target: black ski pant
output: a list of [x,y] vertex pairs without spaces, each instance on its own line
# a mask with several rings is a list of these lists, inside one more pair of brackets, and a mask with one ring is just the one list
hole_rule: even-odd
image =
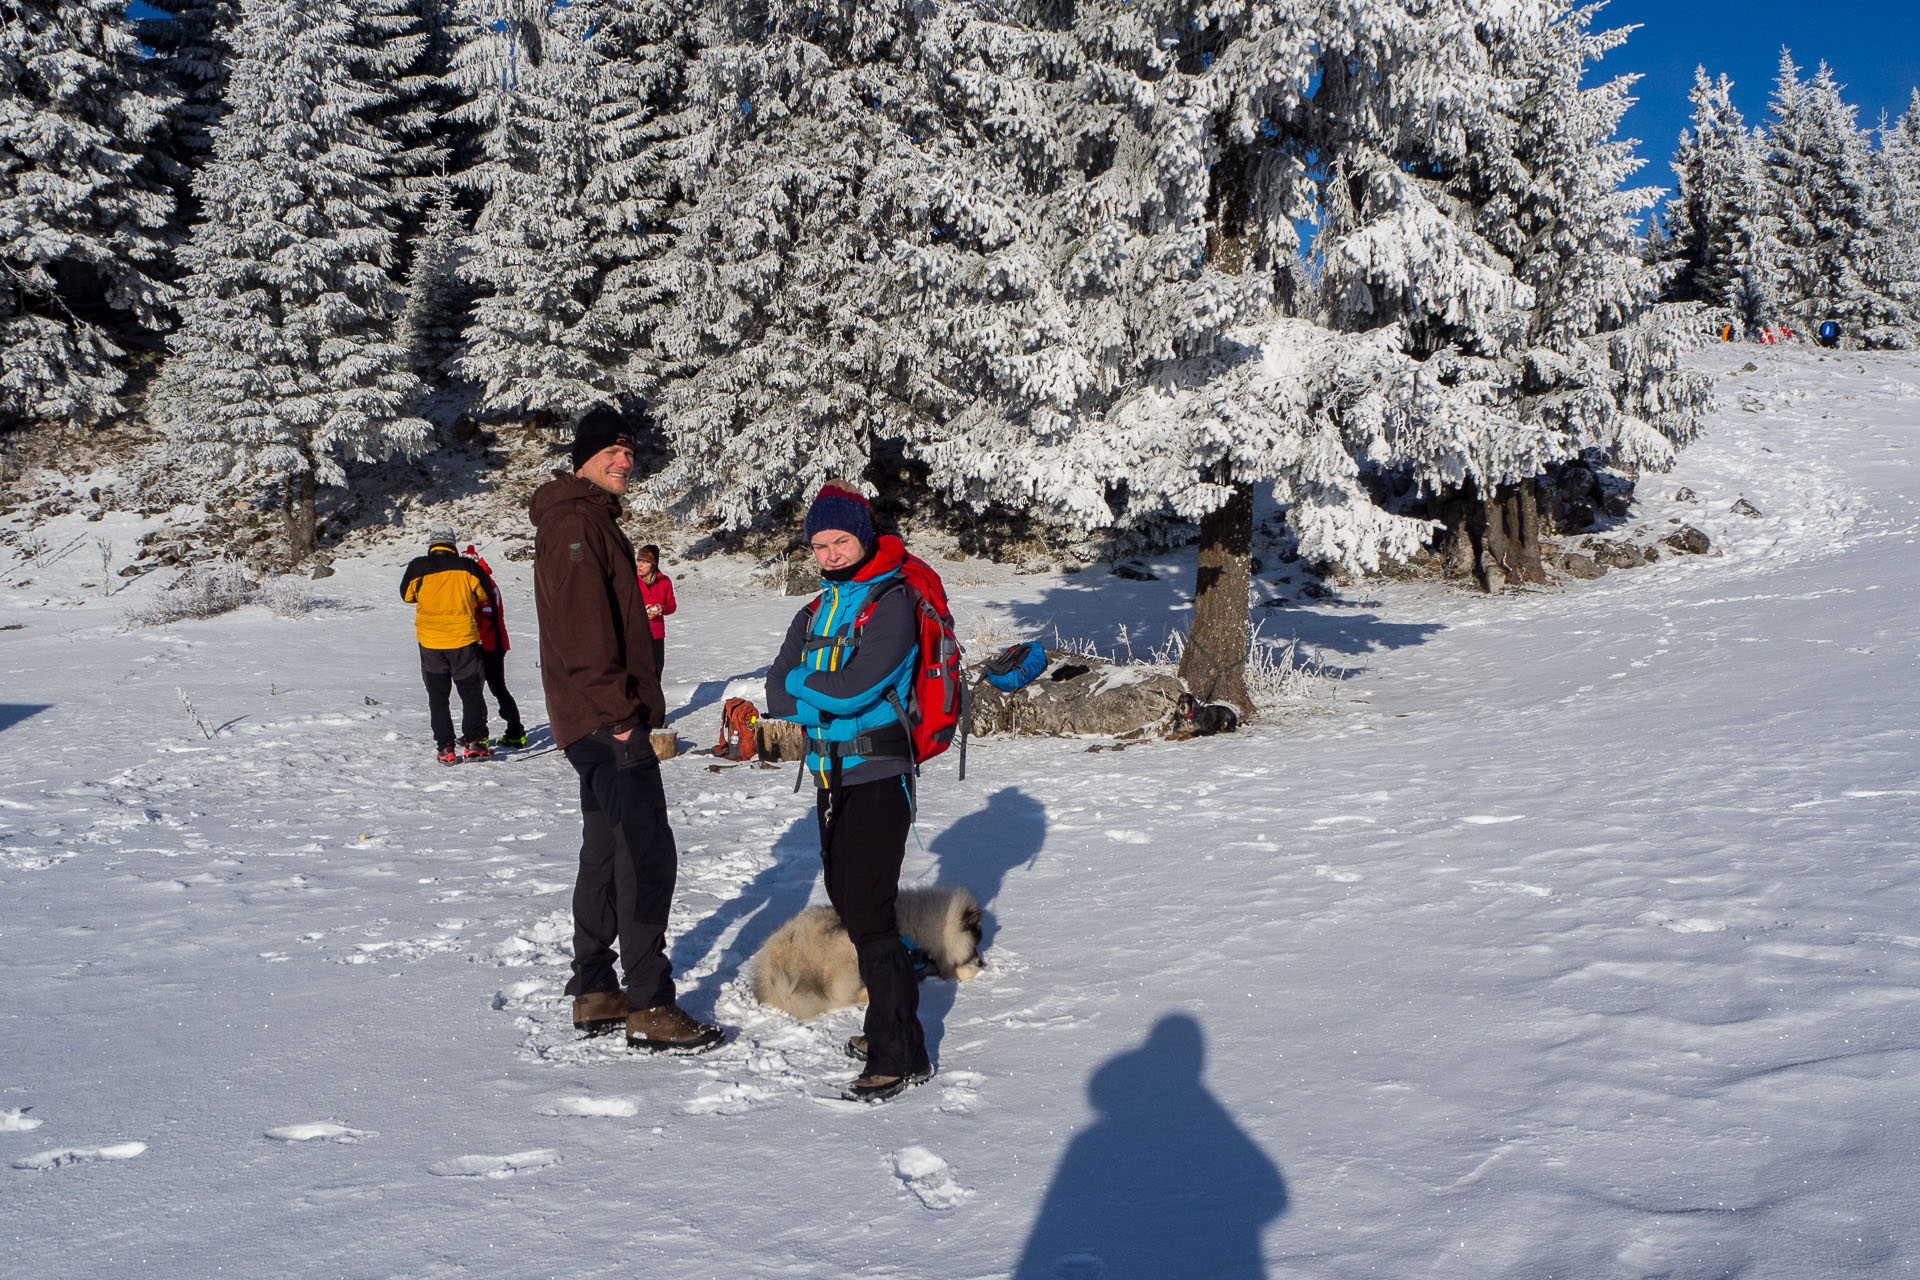
[[566,993],[573,996],[621,989],[615,970],[616,957],[624,969],[629,1009],[640,1010],[674,1002],[676,994],[664,941],[677,874],[677,849],[668,818],[660,767],[643,726],[621,743],[603,728],[565,747],[565,754],[579,776],[584,833],[573,900],[575,957]]
[[487,737],[486,706],[482,692],[485,676],[480,646],[476,643],[456,649],[434,649],[420,646],[422,676],[428,692],[431,725],[436,747],[443,749],[454,745],[455,737],[450,708],[450,693],[457,688],[462,708],[461,739],[466,742]]
[[912,824],[912,802],[904,775],[817,791],[816,811],[821,841],[826,891],[855,946],[860,974],[869,994],[864,1026],[868,1045],[867,1074],[894,1076],[929,1070],[929,1060],[917,1011],[917,981],[896,920],[896,902],[906,840]]
[[504,674],[506,650],[488,650],[482,649],[482,660],[486,687],[492,694],[498,706],[499,714],[505,722],[505,733],[510,736],[517,732],[524,732],[515,700],[507,688]]
[[651,637],[650,641],[655,670],[656,679],[660,678],[663,667],[665,647],[665,637]]

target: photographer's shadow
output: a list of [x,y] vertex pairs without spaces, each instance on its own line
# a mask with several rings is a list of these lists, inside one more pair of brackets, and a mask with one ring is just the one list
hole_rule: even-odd
[[1018,1280],[1164,1280],[1168,1277],[1206,1277],[1210,1280],[1253,1280],[1267,1276],[1261,1249],[1262,1232],[1287,1209],[1288,1197],[1282,1173],[1208,1091],[1201,1077],[1205,1046],[1200,1025],[1187,1014],[1169,1014],[1155,1026],[1143,1046],[1110,1060],[1092,1075],[1088,1092],[1100,1118],[1067,1147],[1012,1277]]

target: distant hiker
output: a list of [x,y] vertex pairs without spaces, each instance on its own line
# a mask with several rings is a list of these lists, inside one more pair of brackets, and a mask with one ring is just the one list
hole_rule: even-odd
[[670,577],[659,571],[660,550],[657,545],[647,544],[639,548],[636,554],[639,584],[651,630],[653,659],[656,675],[663,671],[665,640],[665,617],[676,613],[677,605]]
[[[491,581],[479,564],[458,554],[454,534],[449,531],[430,532],[428,553],[409,562],[400,586],[401,599],[416,606],[416,632],[438,759],[445,764],[488,758],[486,703],[481,690],[486,679],[477,614],[482,607],[498,607]],[[457,688],[462,706],[462,721],[457,751],[450,709],[450,693]]]
[[[573,900],[575,959],[568,991],[576,1028],[593,1036],[624,1026],[629,1045],[651,1051],[704,1052],[724,1039],[721,1027],[699,1022],[679,1008],[664,940],[677,873],[677,847],[669,824],[660,768],[648,732],[665,722],[665,706],[653,660],[634,552],[617,524],[634,459],[634,436],[620,413],[596,407],[579,422],[571,452],[572,473],[560,471],[533,495],[529,511],[536,528],[534,574],[542,679],[553,736],[579,777],[583,835]],[[621,992],[615,961],[624,969],[627,991]]]
[[[816,778],[816,811],[827,894],[857,950],[860,977],[869,994],[863,1035],[848,1042],[848,1055],[867,1064],[845,1093],[851,1099],[879,1102],[933,1075],[917,1011],[917,978],[895,916],[899,877],[913,817],[913,743],[894,706],[910,696],[919,644],[915,602],[898,580],[907,554],[898,537],[876,535],[867,501],[849,488],[830,483],[821,489],[805,515],[804,532],[822,574],[821,596],[795,616],[766,680],[767,716],[801,723],[808,735],[807,770]],[[849,633],[863,612],[867,617],[856,638]]]
[[501,717],[507,725],[499,743],[509,748],[522,749],[526,743],[525,731],[518,713],[517,705],[505,683],[505,660],[510,644],[504,621],[503,601],[487,561],[478,556],[474,546],[469,544],[464,554],[480,568],[489,592],[490,602],[480,606],[476,614],[486,686],[494,697]]

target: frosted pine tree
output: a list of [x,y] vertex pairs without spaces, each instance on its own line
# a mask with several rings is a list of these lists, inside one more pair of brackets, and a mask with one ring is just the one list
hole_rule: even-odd
[[420,388],[391,332],[397,297],[389,278],[394,236],[387,201],[398,142],[372,125],[388,97],[354,77],[349,51],[356,8],[346,0],[244,0],[226,115],[214,129],[214,154],[195,182],[205,217],[180,255],[185,266],[181,322],[157,391],[170,452],[229,492],[277,495],[285,520],[291,558],[297,563],[313,548],[315,486],[345,484],[344,463],[419,453],[428,447],[431,428],[411,412]]
[[223,110],[231,53],[229,42],[238,14],[237,0],[164,0],[147,6],[148,14],[132,24],[140,43],[148,49],[175,102],[168,151],[182,169],[181,188],[186,188],[188,172],[206,159],[212,145],[210,129]]
[[147,87],[150,79],[128,28],[123,0],[17,0],[0,11],[0,420],[33,418],[85,424],[117,412],[125,357],[111,330],[129,323],[155,331],[166,326],[170,291],[162,281],[173,198],[149,150],[165,133],[170,102]]
[[1776,325],[1780,319],[1776,232],[1778,220],[1772,213],[1762,148],[1731,101],[1731,81],[1723,75],[1709,82],[1703,68],[1697,68],[1690,98],[1694,108],[1691,128],[1683,132],[1672,163],[1677,189],[1665,212],[1666,231],[1678,264],[1667,295],[1677,301],[1697,301],[1732,312],[1748,331]]
[[1624,76],[1582,88],[1592,66],[1627,39],[1627,30],[1592,31],[1597,8],[1566,5],[1537,37],[1508,46],[1513,72],[1527,88],[1506,118],[1508,147],[1476,147],[1472,166],[1479,228],[1512,262],[1515,274],[1533,293],[1525,340],[1510,374],[1508,395],[1526,420],[1550,427],[1575,450],[1597,449],[1617,465],[1665,469],[1692,435],[1710,400],[1707,380],[1682,368],[1681,353],[1700,328],[1695,308],[1660,307],[1664,273],[1646,264],[1636,246],[1637,230],[1659,191],[1625,185],[1642,166],[1632,141],[1616,137],[1636,76]]
[[369,125],[399,145],[387,162],[392,174],[396,210],[418,204],[420,191],[445,167],[449,155],[436,136],[439,116],[447,106],[440,79],[450,67],[445,61],[434,66],[429,53],[446,57],[448,41],[442,32],[438,41],[430,41],[433,27],[446,27],[446,0],[358,0],[354,5],[353,30],[346,53],[356,78],[386,100],[368,116]]
[[406,302],[399,321],[396,339],[407,353],[413,368],[428,383],[438,382],[458,353],[471,297],[469,288],[459,279],[458,270],[466,229],[464,216],[457,203],[451,184],[444,182],[429,203],[427,219],[415,243],[409,271]]
[[[456,117],[481,131],[483,159],[458,179],[484,202],[464,250],[459,274],[479,292],[455,371],[480,385],[483,408],[496,414],[566,419],[595,404],[617,402],[647,382],[642,331],[659,306],[660,290],[632,268],[659,251],[652,241],[664,181],[653,170],[666,157],[648,154],[648,124],[669,92],[658,81],[664,73],[632,42],[643,11],[629,3],[595,2],[553,7],[544,0],[463,0],[453,79],[469,98]],[[667,37],[675,39],[671,8],[660,7]]]
[[1881,345],[1909,348],[1920,346],[1920,89],[1913,90],[1908,109],[1892,126],[1883,125],[1874,164],[1876,192],[1874,237],[1876,272],[1884,293],[1897,308]]
[[1799,331],[1814,332],[1824,320],[1837,321],[1847,344],[1883,344],[1897,324],[1898,306],[1876,280],[1873,265],[1875,229],[1869,152],[1866,140],[1830,69],[1822,62],[1810,81],[1802,82],[1789,54],[1783,52],[1768,125],[1767,172],[1771,204],[1779,219],[1780,264],[1785,306]]
[[935,7],[908,0],[820,7],[788,0],[722,0],[705,8],[700,55],[687,90],[698,113],[685,141],[686,179],[697,198],[662,269],[679,302],[653,339],[666,360],[688,372],[666,386],[660,416],[675,457],[649,487],[650,497],[688,515],[717,514],[735,528],[801,497],[827,477],[860,475],[871,460],[874,440],[907,427],[917,409],[901,375],[927,350],[924,333],[890,323],[894,255],[909,224],[927,218],[914,181],[926,171],[914,139],[917,122],[937,130],[920,61],[922,22]]

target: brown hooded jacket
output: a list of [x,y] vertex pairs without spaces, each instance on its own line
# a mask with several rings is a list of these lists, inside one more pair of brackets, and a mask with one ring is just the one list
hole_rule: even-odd
[[638,585],[632,546],[617,524],[620,508],[617,498],[577,475],[559,471],[531,497],[530,514],[536,529],[534,575],[542,679],[554,742],[562,748],[602,728],[615,732],[664,726],[666,706],[652,659],[650,624]]

